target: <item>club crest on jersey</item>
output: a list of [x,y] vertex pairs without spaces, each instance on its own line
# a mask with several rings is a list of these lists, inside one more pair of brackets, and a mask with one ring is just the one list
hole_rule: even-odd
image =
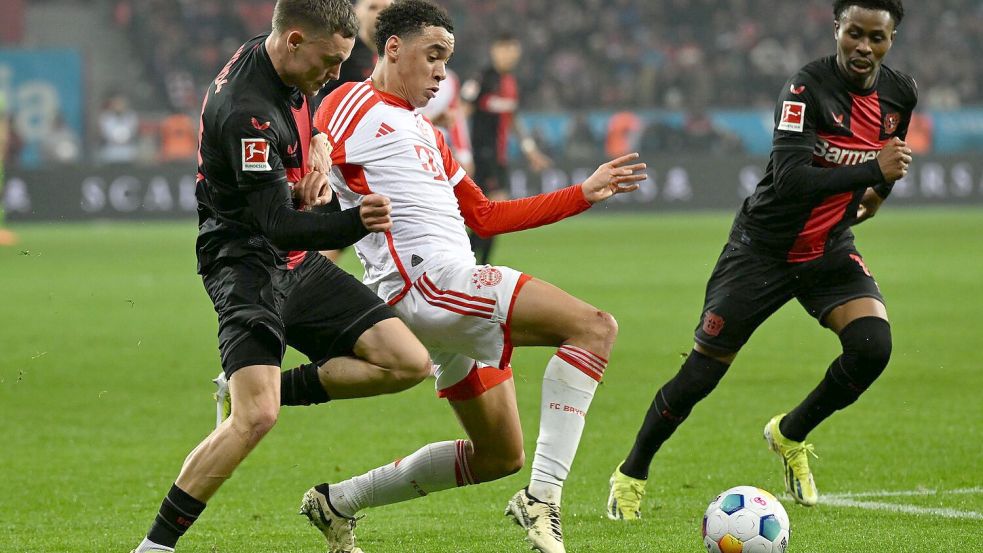
[[780,122],[777,129],[780,130],[795,132],[803,132],[804,126],[804,115],[807,104],[800,102],[784,101],[783,103]]
[[472,281],[478,288],[495,286],[501,282],[503,277],[501,271],[494,267],[486,266],[473,273]]
[[241,138],[242,150],[242,171],[270,171],[271,167],[269,163],[269,144],[265,139]]
[[718,336],[724,327],[725,322],[724,318],[710,311],[707,311],[704,316],[702,328],[707,335],[714,337]]
[[895,132],[900,122],[900,115],[897,113],[890,113],[885,116],[884,121],[884,130],[885,134],[891,134]]

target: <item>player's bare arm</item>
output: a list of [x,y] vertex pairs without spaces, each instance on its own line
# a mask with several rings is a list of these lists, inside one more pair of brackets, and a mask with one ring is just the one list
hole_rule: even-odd
[[599,166],[597,170],[581,184],[585,199],[592,204],[603,201],[614,195],[634,191],[638,189],[640,183],[648,178],[647,174],[638,172],[643,171],[647,168],[646,163],[631,163],[639,158],[639,153],[632,153],[617,158]]

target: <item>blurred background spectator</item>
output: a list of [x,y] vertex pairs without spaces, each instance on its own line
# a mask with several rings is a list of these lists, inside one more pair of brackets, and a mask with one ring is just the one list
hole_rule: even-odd
[[[791,72],[812,59],[832,53],[832,9],[829,0],[803,0],[777,3],[767,0],[443,0],[455,20],[458,45],[453,64],[459,74],[469,75],[487,63],[486,52],[495,36],[506,29],[523,45],[523,62],[516,72],[524,109],[578,109],[586,106],[620,108],[681,108],[682,98],[699,91],[707,105],[718,107],[772,107],[781,86]],[[129,29],[136,48],[157,77],[173,108],[194,108],[204,86],[245,39],[267,30],[273,0],[118,0],[116,22]],[[903,22],[897,40],[903,46],[892,51],[890,64],[918,75],[925,107],[952,107],[983,102],[983,67],[972,54],[983,49],[983,4],[977,0],[937,0],[910,6],[914,15]]]
[[82,151],[81,139],[76,131],[69,126],[61,113],[56,116],[51,128],[40,141],[41,158],[44,163],[63,164],[80,162]]
[[[576,158],[638,148],[653,151],[766,155],[771,136],[767,121],[784,81],[805,62],[833,53],[831,0],[776,2],[769,0],[438,0],[453,16],[458,42],[451,66],[464,81],[475,78],[490,63],[489,52],[495,37],[507,32],[521,45],[522,59],[513,72],[523,120],[530,123],[530,135],[542,135],[542,150]],[[55,120],[58,111],[21,117],[12,132],[24,141],[22,164],[34,166],[46,159],[64,159],[72,150],[63,122],[81,138],[81,160],[152,163],[191,160],[203,90],[242,42],[268,30],[275,0],[1,0],[0,43],[19,49],[61,47],[79,51],[86,73],[84,97],[99,99],[113,90],[126,90],[126,97],[112,97],[104,107],[92,102]],[[900,27],[888,64],[916,76],[920,89],[919,112],[962,109],[983,104],[983,67],[976,52],[983,50],[983,3],[979,0],[937,0],[909,4],[909,15]],[[960,133],[983,114],[966,119],[955,115],[948,126],[934,116],[917,116],[910,138],[920,153],[934,150],[937,133],[961,124]],[[375,55],[373,46],[360,34],[357,58],[348,62],[355,78],[363,78]],[[356,0],[356,9],[364,23],[392,0]],[[81,17],[101,33],[49,31]],[[976,147],[982,139],[975,135],[947,143],[947,147]],[[513,138],[508,157],[521,160],[522,150]],[[8,90],[13,112],[19,108],[15,93]],[[56,137],[43,137],[49,124]],[[55,139],[66,147],[52,151]]]
[[136,112],[131,108],[127,97],[122,94],[115,94],[106,100],[104,108],[98,117],[98,126],[100,134],[101,147],[99,159],[102,163],[129,163],[136,160],[138,151],[138,133],[140,125],[140,119]]

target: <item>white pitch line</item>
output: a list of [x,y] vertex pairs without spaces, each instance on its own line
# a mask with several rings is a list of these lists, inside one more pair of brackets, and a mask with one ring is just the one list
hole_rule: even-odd
[[979,520],[983,520],[983,513],[945,508],[929,508],[910,505],[871,501],[859,501],[851,499],[826,496],[820,496],[820,503],[840,507],[852,507],[870,510],[887,511],[908,514],[937,516],[947,518]]
[[884,490],[865,492],[848,492],[827,494],[823,494],[821,498],[828,499],[838,499],[872,497],[898,497],[907,496],[950,495],[964,495],[983,494],[983,487],[971,487],[958,489],[946,490],[926,489],[894,491]]

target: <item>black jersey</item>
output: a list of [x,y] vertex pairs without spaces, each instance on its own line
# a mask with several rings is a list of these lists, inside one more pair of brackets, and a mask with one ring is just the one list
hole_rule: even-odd
[[278,75],[265,48],[263,35],[252,39],[240,47],[208,88],[202,109],[196,194],[198,203],[199,229],[197,248],[199,273],[218,258],[257,255],[270,265],[292,268],[303,259],[304,251],[289,252],[284,250],[329,249],[327,243],[352,242],[366,234],[356,212],[330,218],[294,210],[287,186],[302,179],[313,132],[311,111],[306,97],[299,89],[286,85]]
[[868,90],[858,89],[843,76],[833,55],[811,62],[786,83],[775,111],[775,127],[771,157],[764,177],[750,197],[746,199],[735,220],[732,239],[794,262],[802,262],[821,257],[836,240],[852,240],[851,225],[855,223],[858,206],[866,189],[873,186],[884,197],[893,183],[886,183],[875,158],[884,145],[894,136],[904,140],[917,98],[917,87],[911,77],[882,65],[874,85]]
[[474,104],[470,125],[473,154],[477,162],[493,161],[504,165],[507,160],[507,150],[508,134],[518,107],[519,98],[517,82],[513,74],[500,74],[494,68],[490,67],[483,71],[478,79],[467,82],[461,89],[461,98]]

